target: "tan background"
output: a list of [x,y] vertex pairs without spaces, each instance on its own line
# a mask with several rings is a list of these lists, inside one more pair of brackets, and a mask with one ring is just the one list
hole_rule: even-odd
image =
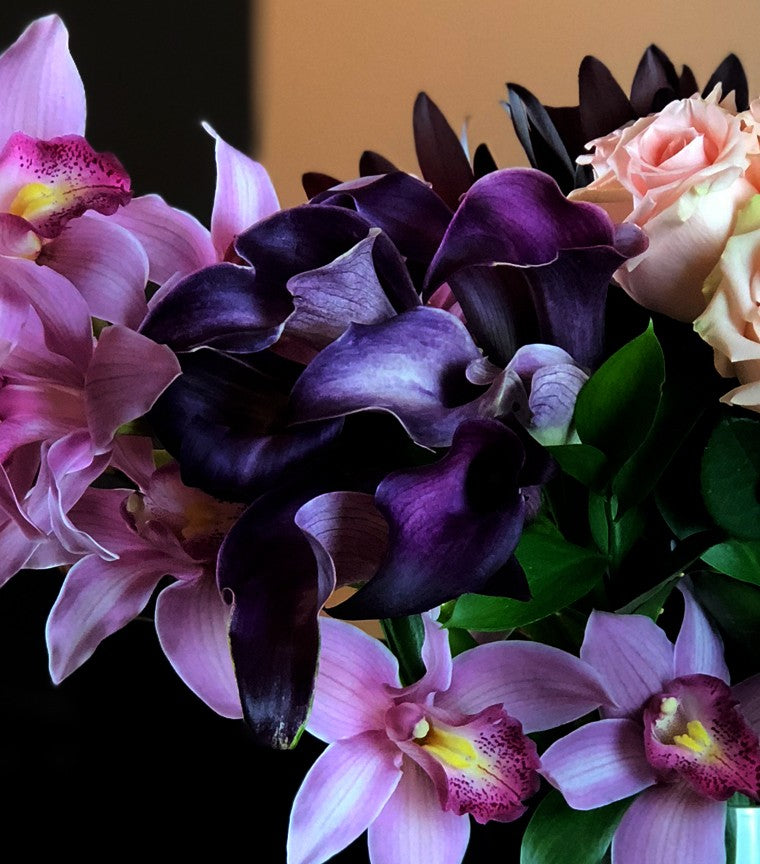
[[677,65],[690,64],[701,86],[729,50],[739,54],[749,75],[750,93],[760,92],[760,0],[669,0],[638,0],[605,2],[543,0],[296,0],[259,0],[253,25],[258,61],[253,73],[258,103],[256,155],[271,173],[284,207],[304,200],[299,178],[305,170],[319,170],[346,180],[358,174],[357,160],[363,149],[375,149],[406,170],[416,170],[411,128],[411,109],[418,90],[426,90],[458,131],[464,119],[470,117],[470,148],[486,140],[501,167],[525,163],[499,99],[505,98],[505,81],[522,83],[548,104],[577,104],[577,68],[584,54],[594,54],[606,63],[627,92],[639,57],[650,41],[659,45]]

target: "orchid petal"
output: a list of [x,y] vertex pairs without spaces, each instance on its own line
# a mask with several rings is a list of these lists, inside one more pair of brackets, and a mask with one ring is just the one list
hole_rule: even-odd
[[640,615],[623,615],[594,611],[589,617],[580,656],[598,672],[607,691],[618,707],[614,709],[606,709],[607,715],[617,717],[631,715],[640,710],[651,695],[662,690],[665,683],[673,678],[673,647],[665,634],[650,618]]
[[353,736],[366,731],[383,729],[389,701],[386,687],[400,687],[397,660],[381,642],[353,625],[323,617],[320,621],[320,654],[312,708],[306,727],[311,734],[328,743]]
[[464,418],[478,415],[478,406],[469,403],[480,392],[466,380],[466,367],[481,356],[463,324],[447,312],[430,308],[416,308],[382,323],[370,325],[353,325],[337,340],[321,352],[304,371],[292,391],[290,412],[299,421],[325,419],[371,409],[388,411],[397,417],[417,443],[432,447],[449,445],[455,429]]
[[651,788],[636,799],[625,814],[613,838],[612,853],[614,864],[640,864],[644,861],[650,862],[687,861],[691,864],[719,864],[726,861],[725,834],[726,804],[698,796],[684,785],[674,784]]
[[597,674],[589,665],[560,649],[538,643],[510,640],[482,645],[458,655],[454,661],[451,687],[435,699],[437,706],[473,715],[494,704],[502,704],[510,715],[519,719],[526,734],[551,728],[571,721],[593,710],[608,700]]
[[156,468],[153,456],[153,443],[151,439],[146,437],[129,435],[120,435],[115,438],[113,444],[111,464],[115,469],[121,471],[143,491],[148,488]]
[[434,784],[418,766],[408,760],[403,765],[403,775],[396,789],[375,821],[369,826],[368,839],[369,853],[372,864],[417,864],[425,860],[441,864],[460,864],[467,848],[470,832],[470,818],[466,815],[459,815],[442,809]]
[[426,671],[421,679],[404,690],[404,699],[410,702],[424,703],[432,693],[447,690],[451,682],[452,672],[452,657],[449,642],[448,633],[437,621],[438,610],[422,615],[424,637],[421,653],[421,658]]
[[[156,605],[156,628],[161,646],[175,671],[195,694],[221,716],[232,718],[243,717],[228,640],[230,608],[223,600],[212,574],[206,573],[190,581],[176,582],[160,592]],[[174,573],[181,577],[187,574]]]
[[293,309],[288,297],[261,289],[252,269],[229,263],[221,263],[203,269],[184,278],[158,302],[151,304],[151,309],[140,331],[153,340],[167,344],[175,351],[187,351],[203,346],[239,353],[255,352],[267,348],[279,338],[284,322]]
[[96,555],[86,556],[71,568],[48,618],[46,636],[50,661],[50,673],[54,683],[59,683],[85,662],[93,653],[103,639],[120,629],[140,614],[161,578],[166,574],[168,568],[166,556],[145,544],[139,548],[136,543],[134,548],[124,551],[116,561],[105,562]]
[[2,118],[0,122],[0,140],[6,140],[17,130],[43,140],[67,134],[84,134],[86,110],[84,87],[68,49],[68,33],[58,15],[49,15],[30,24],[18,40],[0,56],[0,90],[4,95]]
[[238,234],[255,223],[279,210],[279,205],[273,185],[264,167],[224,141],[209,124],[203,123],[203,129],[215,139],[215,155],[217,175],[214,201],[211,220],[211,237],[219,260],[223,260]]
[[0,560],[0,588],[22,569],[26,566],[30,558],[37,549],[41,541],[28,538],[15,521],[5,520],[0,523],[0,542],[3,550],[3,554]]
[[378,816],[398,785],[402,771],[396,764],[397,751],[384,733],[368,732],[346,740],[339,741],[329,746],[310,769],[295,798],[290,820],[287,854],[289,864],[322,864],[361,835]]
[[424,611],[466,592],[478,591],[509,559],[518,541],[523,525],[524,501],[518,489],[517,477],[524,460],[524,450],[515,433],[495,421],[469,421],[458,428],[447,456],[431,465],[391,474],[378,487],[375,501],[390,525],[390,545],[388,554],[379,572],[358,592],[331,612],[345,618],[394,617]]
[[81,136],[67,135],[41,141],[17,131],[8,139],[0,154],[0,209],[26,219],[38,234],[46,238],[57,237],[69,221],[92,209],[109,216],[131,200],[130,180],[120,162],[111,153],[97,153]]
[[724,659],[722,640],[708,621],[703,611],[688,589],[679,584],[679,588],[684,600],[684,618],[675,644],[674,657],[674,677],[696,674],[704,674],[718,678],[726,683],[730,681],[729,671]]
[[133,329],[137,328],[147,312],[145,289],[148,278],[148,260],[142,245],[130,232],[106,218],[87,214],[83,217],[72,221],[61,235],[46,245],[37,260],[39,264],[45,264],[68,278],[87,301],[91,315],[116,324],[123,324]]
[[111,220],[130,231],[142,244],[148,257],[150,268],[149,276],[152,281],[160,285],[178,273],[182,278],[217,261],[217,256],[208,231],[192,215],[169,206],[159,195],[147,195],[135,199],[111,216]]
[[116,430],[123,424],[147,413],[163,390],[180,374],[180,366],[176,358],[169,349],[121,325],[112,325],[101,333],[85,378],[85,395],[88,423],[95,448],[102,450],[110,446]]
[[540,773],[561,791],[569,805],[574,809],[589,810],[623,799],[654,784],[658,777],[647,761],[644,750],[642,726],[629,719],[607,719],[586,724],[556,742],[542,755]]
[[25,219],[9,213],[0,213],[0,255],[13,258],[26,258],[32,260],[36,259],[42,247],[42,243],[40,238]]

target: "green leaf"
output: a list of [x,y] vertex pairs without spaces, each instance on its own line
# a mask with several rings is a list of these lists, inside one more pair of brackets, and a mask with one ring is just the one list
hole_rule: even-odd
[[611,842],[616,829],[633,798],[629,798],[593,810],[581,811],[570,808],[557,790],[551,790],[539,805],[527,827],[522,843],[520,864],[599,864]]
[[[756,672],[756,661],[757,647],[760,642],[760,589],[754,585],[715,573],[692,573],[692,581],[698,601],[716,621],[723,632],[730,640],[743,649],[744,658],[751,667],[751,672]],[[736,680],[742,680],[742,676],[732,666],[732,672],[737,675]]]
[[620,349],[605,362],[581,389],[577,399],[574,419],[578,434],[584,444],[591,445],[604,453],[614,466],[620,466],[633,454],[645,439],[654,421],[660,401],[664,375],[664,360],[662,350],[651,324],[645,332]]
[[660,583],[637,597],[627,604],[615,611],[621,614],[638,614],[645,615],[656,621],[660,614],[666,600],[677,583],[683,577],[679,574],[668,577]]
[[703,498],[708,511],[717,524],[735,538],[756,540],[760,538],[760,500],[757,493],[760,480],[760,421],[748,418],[726,417],[714,430],[709,440],[702,460],[701,477]]
[[420,614],[406,617],[387,619],[381,619],[380,623],[389,648],[398,659],[401,683],[406,686],[419,680],[426,673],[421,657],[422,646],[424,641],[424,626]]
[[607,566],[606,558],[593,551],[568,543],[557,531],[531,525],[523,534],[515,554],[525,572],[533,598],[526,602],[506,598],[470,594],[464,595],[457,600],[446,626],[479,631],[496,631],[507,630],[537,621],[571,604],[595,588]]
[[601,484],[606,473],[607,461],[603,453],[593,446],[586,444],[568,444],[546,447],[564,472],[578,481],[586,487],[595,488]]
[[703,561],[723,573],[739,580],[760,586],[760,541],[748,541],[730,540],[711,547],[702,557]]

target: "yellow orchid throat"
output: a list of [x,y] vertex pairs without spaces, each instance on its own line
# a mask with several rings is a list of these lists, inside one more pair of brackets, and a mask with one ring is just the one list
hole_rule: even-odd
[[12,202],[9,208],[10,213],[30,221],[51,210],[59,208],[65,204],[66,192],[58,188],[39,182],[31,182],[21,187]]

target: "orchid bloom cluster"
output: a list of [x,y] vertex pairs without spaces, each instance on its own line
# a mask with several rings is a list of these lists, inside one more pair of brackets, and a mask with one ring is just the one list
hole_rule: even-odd
[[[404,172],[374,151],[362,154],[356,179],[304,174],[305,204],[282,210],[265,170],[205,126],[215,144],[217,183],[210,229],[155,195],[134,197],[127,171],[111,153],[96,153],[85,140],[85,95],[59,18],[35,21],[0,58],[3,99],[0,162],[0,530],[5,544],[0,584],[25,569],[60,568],[63,582],[45,628],[51,678],[58,685],[90,658],[103,640],[150,609],[162,649],[180,678],[213,712],[247,722],[259,746],[290,749],[305,730],[327,744],[294,801],[287,844],[288,864],[322,864],[366,832],[372,864],[461,863],[474,822],[517,822],[524,862],[550,862],[573,842],[583,863],[599,864],[610,845],[613,864],[678,860],[724,864],[727,808],[760,799],[760,681],[755,642],[760,614],[760,327],[755,272],[760,256],[760,113],[736,57],[726,58],[703,91],[653,46],[643,56],[629,97],[595,57],[581,64],[578,107],[549,109],[522,86],[508,85],[508,112],[533,168],[498,168],[485,144],[471,157],[432,100],[421,93],[412,112],[419,173]],[[378,620],[382,641],[348,622]]]

